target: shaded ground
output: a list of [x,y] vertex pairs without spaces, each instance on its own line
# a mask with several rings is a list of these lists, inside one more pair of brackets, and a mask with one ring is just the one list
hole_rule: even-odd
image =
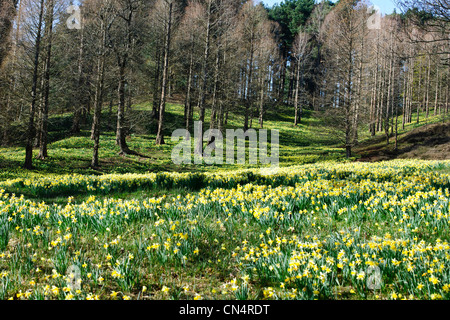
[[412,158],[428,160],[443,160],[450,159],[450,122],[426,125],[415,129],[398,137],[398,149],[394,151],[394,138],[389,139],[391,144],[387,145],[383,137],[379,137],[371,142],[366,143],[354,149],[355,153],[361,157],[357,161],[367,161],[369,162],[396,159],[401,159]]

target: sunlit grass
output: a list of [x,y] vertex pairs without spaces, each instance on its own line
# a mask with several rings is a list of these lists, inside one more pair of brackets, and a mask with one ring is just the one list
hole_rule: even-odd
[[[2,182],[0,196],[0,299],[307,299],[450,299],[450,258],[449,209],[450,161],[398,161],[372,163],[322,163],[282,168],[277,175],[262,175],[256,170],[199,175],[195,173],[148,175],[74,176],[42,175]],[[34,200],[8,194],[10,187],[23,192],[45,190],[46,195]],[[368,287],[369,266],[377,267],[382,281],[375,291]],[[79,288],[67,275],[69,267],[79,269]],[[64,196],[53,196],[62,190],[68,193]],[[199,186],[199,190],[191,190],[194,184]]]

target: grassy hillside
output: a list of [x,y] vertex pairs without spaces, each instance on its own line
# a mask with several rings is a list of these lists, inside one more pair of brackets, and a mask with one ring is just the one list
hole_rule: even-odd
[[[132,133],[126,140],[132,149],[145,156],[118,156],[119,149],[115,144],[115,127],[107,124],[115,124],[115,110],[103,112],[100,146],[100,170],[94,170],[89,167],[92,154],[93,143],[90,139],[90,123],[85,124],[79,135],[70,136],[68,132],[71,122],[71,113],[50,117],[49,133],[48,160],[34,160],[35,169],[32,174],[56,173],[61,174],[73,173],[88,174],[119,173],[138,173],[164,171],[204,171],[231,170],[244,167],[251,169],[252,165],[183,165],[179,166],[172,163],[171,152],[175,142],[171,142],[170,137],[173,130],[184,127],[182,105],[174,103],[168,104],[167,109],[165,136],[166,145],[159,146],[155,145],[156,122],[150,117],[151,103],[141,103],[133,106],[128,116],[132,125]],[[338,134],[327,127],[311,111],[306,110],[301,124],[297,127],[293,127],[293,112],[291,108],[283,107],[276,111],[268,110],[265,116],[264,129],[276,129],[280,131],[280,166],[287,166],[329,160],[345,160],[344,150]],[[20,169],[23,163],[25,152],[19,138],[15,147],[1,148],[0,159],[0,179],[31,174]],[[369,147],[384,147],[384,133],[379,133],[372,138],[363,127],[360,131],[360,142],[366,149],[356,148],[354,154],[354,158],[365,158]],[[423,115],[419,124],[415,123],[407,124],[404,130],[398,130],[401,135],[416,128],[440,121],[442,117],[430,117],[427,121]],[[242,128],[243,116],[230,113],[227,128]],[[257,119],[254,119],[253,128],[258,129]],[[205,130],[210,125],[206,121]],[[205,119],[209,119],[208,112]]]

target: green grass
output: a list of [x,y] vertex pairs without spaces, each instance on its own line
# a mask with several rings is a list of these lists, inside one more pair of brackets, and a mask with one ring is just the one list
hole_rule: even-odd
[[[237,180],[227,188],[219,188],[221,182],[242,178],[242,172],[226,172],[200,191],[185,190],[185,181],[175,176],[170,188],[140,188],[127,192],[122,190],[98,194],[92,188],[81,194],[44,198],[17,197],[0,192],[0,299],[70,299],[113,298],[152,299],[244,299],[396,299],[396,295],[411,299],[450,299],[449,228],[449,190],[450,186],[449,161],[402,161],[375,163],[322,163],[283,168],[278,175],[263,178],[255,171],[239,184]],[[355,276],[368,270],[366,264],[377,262],[382,278],[382,286],[375,292]],[[79,267],[82,284],[80,291],[69,288],[66,272],[70,264]],[[117,175],[116,182],[138,180],[138,176]],[[61,187],[57,184],[49,187],[49,194]],[[311,276],[299,277],[307,267]],[[196,182],[195,173],[185,174]],[[38,184],[40,179],[36,177],[29,182]],[[159,183],[167,183],[168,178],[160,178]],[[438,282],[430,276],[425,277],[430,271]],[[407,270],[412,262],[414,269]],[[292,270],[297,265],[300,271]]]
[[[221,165],[175,165],[171,158],[171,151],[176,143],[169,140],[173,130],[184,127],[183,118],[184,107],[180,104],[168,103],[166,108],[165,145],[155,145],[156,122],[150,118],[151,102],[136,103],[127,115],[133,128],[127,141],[131,149],[148,157],[131,156],[118,157],[119,149],[115,142],[115,106],[111,114],[107,110],[102,113],[102,130],[99,155],[100,167],[97,171],[90,168],[93,144],[90,138],[90,123],[85,124],[80,134],[75,136],[68,135],[67,130],[70,126],[72,114],[63,114],[49,117],[49,143],[48,150],[49,158],[43,160],[33,159],[34,168],[33,172],[43,174],[49,173],[56,174],[78,173],[84,174],[125,173],[138,173],[162,171],[195,171],[204,172],[222,170],[233,170],[244,167],[251,168],[255,165],[231,165],[225,163]],[[293,127],[293,109],[286,106],[279,106],[276,111],[268,109],[264,123],[264,129],[275,129],[280,131],[280,166],[286,166],[330,160],[345,160],[345,156],[343,146],[336,134],[331,133],[314,114],[311,110],[304,110],[302,121],[297,127]],[[14,147],[0,148],[0,167],[2,171],[0,179],[17,177],[30,174],[21,169],[25,155],[24,147],[19,145]],[[384,132],[377,133],[375,137],[370,137],[367,128],[361,127],[359,136],[362,145],[369,144],[374,147],[384,145]],[[422,113],[420,123],[407,124],[404,130],[398,130],[401,134],[428,123],[440,122],[441,116],[431,117],[427,120]],[[227,129],[241,129],[243,122],[243,115],[230,113]],[[204,127],[205,131],[209,126],[209,113],[207,109]],[[253,119],[253,128],[258,129],[257,119]],[[198,116],[195,111],[194,120]]]
[[[448,162],[404,161],[366,165],[347,162],[341,143],[310,110],[306,110],[300,126],[293,127],[292,110],[286,107],[268,113],[263,128],[280,130],[280,173],[275,176],[262,176],[255,165],[175,165],[170,156],[175,143],[170,140],[172,130],[183,127],[183,107],[179,104],[167,104],[166,145],[155,146],[155,122],[150,119],[151,103],[138,103],[128,115],[134,129],[127,141],[130,148],[146,156],[120,156],[115,141],[114,124],[115,112],[105,111],[100,142],[100,167],[97,171],[90,168],[93,143],[90,139],[89,124],[84,125],[79,135],[68,136],[71,114],[52,116],[48,160],[32,159],[36,169],[30,171],[21,169],[25,155],[23,144],[1,149],[0,161],[0,221],[0,299],[92,299],[126,299],[270,299],[391,299],[395,293],[415,299],[450,298],[446,286],[449,278],[448,250],[423,253],[424,260],[444,262],[444,271],[438,275],[440,284],[434,285],[424,278],[425,290],[417,289],[421,280],[416,279],[431,266],[417,263],[414,280],[403,265],[395,269],[390,262],[394,259],[401,260],[403,250],[418,250],[420,240],[431,246],[450,241],[448,218],[442,219],[440,214],[449,208],[448,195],[450,167]],[[360,246],[378,238],[388,244],[376,254],[390,263],[381,265],[384,286],[376,292],[370,290],[352,274],[350,265],[338,267],[339,253],[344,250],[349,257],[355,253],[370,254]],[[328,263],[323,257],[334,259],[323,285],[317,280],[323,270],[311,271],[316,278],[296,278],[289,270],[289,262],[300,260],[299,247],[321,268]],[[65,274],[70,264],[80,268],[82,284],[80,292],[68,288]],[[362,144],[384,144],[384,133],[371,137],[363,127],[359,136]],[[230,114],[227,129],[241,128],[243,115]],[[390,239],[401,242],[401,250],[392,250]],[[261,247],[276,253],[267,255],[261,254]],[[416,127],[414,123],[405,128],[406,133]],[[423,197],[412,197],[419,190]],[[143,175],[129,176],[124,173],[137,173]],[[427,121],[441,121],[438,116]]]
[[[150,120],[149,114],[152,107],[149,103],[133,105],[133,110],[129,117],[133,122],[136,117],[141,119],[135,126],[132,133],[127,141],[131,149],[149,157],[143,158],[136,156],[118,157],[119,149],[115,143],[114,127],[103,126],[100,141],[100,170],[96,171],[89,168],[92,155],[93,142],[90,138],[89,124],[85,126],[80,134],[76,136],[63,135],[63,127],[68,128],[72,117],[68,114],[50,117],[51,129],[48,148],[49,159],[44,160],[33,159],[36,173],[59,173],[63,174],[71,172],[91,174],[137,172],[168,171],[211,171],[218,170],[217,166],[200,165],[190,166],[180,166],[174,165],[171,159],[171,151],[175,143],[171,142],[170,135],[173,130],[184,127],[182,106],[177,104],[167,104],[167,110],[165,140],[166,144],[161,146],[155,145],[155,138],[156,124]],[[297,164],[316,161],[332,153],[332,157],[338,157],[342,154],[342,150],[329,146],[335,142],[319,135],[320,129],[316,119],[310,118],[306,115],[304,124],[295,129],[288,121],[269,120],[265,122],[265,129],[280,129],[280,155],[281,165]],[[0,166],[3,170],[3,177],[13,177],[16,171],[18,176],[23,174],[20,169],[23,164],[25,153],[23,146],[1,148],[0,159]],[[242,117],[231,115],[228,128],[240,128],[242,121]],[[114,110],[111,116],[108,111],[104,111],[102,123],[114,123]],[[223,164],[220,169],[230,170],[237,169],[237,165],[229,165]],[[206,121],[205,129],[210,125]],[[208,113],[205,119],[210,119]],[[4,171],[11,171],[9,175]]]

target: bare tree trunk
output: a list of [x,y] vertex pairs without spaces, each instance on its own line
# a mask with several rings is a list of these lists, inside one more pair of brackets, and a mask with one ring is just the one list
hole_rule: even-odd
[[261,129],[263,129],[263,120],[264,110],[265,84],[265,80],[266,74],[263,72],[261,72],[260,95],[259,117],[259,124]]
[[126,142],[125,114],[125,106],[126,102],[125,91],[125,82],[126,84],[125,73],[126,63],[125,58],[120,61],[119,59],[119,74],[118,93],[118,97],[119,101],[118,106],[117,120],[116,137],[116,143],[120,149],[119,155],[129,154],[130,150]]
[[211,22],[211,4],[212,0],[208,0],[207,17],[206,35],[205,40],[205,49],[204,53],[202,70],[203,74],[203,78],[199,101],[199,106],[198,104],[200,115],[199,113],[199,118],[200,122],[204,123],[205,109],[205,102],[206,96],[207,82],[209,74],[207,63],[209,59],[210,51],[210,44]]
[[[205,107],[206,93],[208,77],[209,73],[207,63],[209,59],[210,51],[211,16],[212,0],[208,0],[207,15],[206,35],[205,40],[205,49],[204,53],[202,71],[203,75],[202,84],[200,91],[198,104],[199,112],[199,117],[200,127],[203,128],[204,119],[205,117]],[[202,155],[203,153],[203,144],[201,139],[198,139],[198,142],[195,147],[194,152],[195,154]]]
[[153,98],[152,105],[153,107],[151,115],[152,118],[156,120],[159,115],[159,112],[158,107],[159,109],[160,102],[158,97],[160,97],[160,89],[159,91],[160,83],[160,75],[161,61],[160,63],[161,58],[160,54],[161,50],[160,51],[158,47],[156,50],[157,51],[157,55],[156,59],[157,61],[157,65],[154,78],[153,91]]
[[[44,93],[45,81],[44,77],[41,77],[40,84],[39,92],[40,92],[38,104],[36,112],[37,112],[35,127],[37,130],[34,139],[34,144],[33,148],[39,148],[41,140],[41,133],[42,128],[41,126],[44,100]],[[45,69],[46,58],[44,61],[44,71]]]
[[376,130],[376,99],[378,83],[378,49],[377,51],[375,65],[375,75],[374,84],[372,87],[371,97],[370,108],[370,123],[369,128],[371,135],[371,136],[375,136]]
[[40,149],[38,157],[40,159],[44,159],[48,157],[47,147],[48,137],[48,120],[49,100],[50,78],[51,57],[52,43],[53,21],[53,15],[54,7],[53,0],[49,0],[48,17],[46,23],[48,37],[47,50],[47,55],[45,64],[44,75],[44,97],[42,115],[41,122],[41,126]]
[[419,78],[418,87],[417,98],[418,96],[417,106],[417,114],[416,123],[418,124],[420,120],[420,104],[419,97],[421,85],[422,79],[422,67],[420,63]]
[[[371,106],[370,127],[371,136],[375,136],[377,129],[378,121],[377,112],[378,98],[377,100],[378,95],[377,88],[378,90],[379,74],[379,47],[378,45],[376,49],[375,70],[375,75],[374,84],[372,88]],[[381,32],[377,31],[377,43],[379,43],[379,39],[380,33]]]
[[44,10],[44,0],[40,0],[40,7],[39,20],[37,28],[37,33],[35,41],[35,46],[34,67],[32,85],[32,98],[29,119],[28,125],[27,136],[26,152],[25,157],[24,168],[30,170],[33,168],[32,161],[33,141],[35,133],[34,120],[35,112],[36,108],[37,92],[38,72],[40,52],[41,36],[42,30],[42,26]]
[[[345,86],[346,86],[345,94],[346,96],[344,103],[345,109],[345,139],[346,157],[349,158],[351,157],[352,140],[352,118],[353,92],[352,88],[354,68],[353,67],[353,50],[348,50],[347,65],[347,77]],[[353,48],[353,42],[351,39],[348,47]]]
[[[402,129],[404,129],[407,115],[407,104],[408,98],[407,96],[408,92],[407,79],[409,76],[409,72],[404,76],[403,87],[403,93],[402,112]],[[397,132],[396,130],[396,134],[397,136]]]
[[[397,97],[396,94],[396,72],[396,68],[395,60],[393,61],[392,72],[392,94],[391,99],[390,118],[391,124],[390,128],[391,132],[391,137],[394,133],[394,106],[396,102]],[[393,54],[393,60],[394,58],[394,52]]]
[[[400,86],[401,61],[397,59],[396,63],[398,64],[398,68],[397,75],[394,71],[393,75],[395,80],[394,79],[393,94],[393,118],[395,118],[394,129],[394,137],[395,141],[394,146],[394,150],[397,151],[398,149],[398,112],[400,100],[400,96],[401,84]],[[395,62],[394,65],[395,67]]]
[[389,72],[388,76],[387,95],[386,108],[385,119],[384,128],[385,132],[386,144],[389,144],[389,137],[390,139],[389,132],[390,108],[392,97],[391,91],[392,83],[392,76],[393,66],[392,56],[390,56],[389,61]]
[[161,101],[160,100],[159,115],[158,128],[156,140],[156,144],[159,145],[165,144],[164,140],[163,131],[164,119],[166,98],[166,94],[168,79],[169,59],[171,38],[172,18],[173,2],[169,2],[169,15],[166,34],[166,40],[164,54],[163,76],[162,80]]
[[248,68],[249,70],[247,74],[247,85],[246,92],[245,105],[244,126],[243,131],[247,131],[249,127],[249,115],[250,109],[252,106],[252,95],[253,95],[252,91],[253,61],[254,57],[253,46],[253,36],[252,34],[251,39],[250,55]]
[[[411,122],[411,112],[412,104],[411,106],[412,98],[412,93],[413,81],[411,78],[411,74],[413,74],[413,68],[412,70],[413,64],[413,59],[410,59],[410,65],[408,68],[408,73],[406,83],[407,90],[406,93],[406,108],[405,125]],[[404,126],[402,126],[402,129],[404,129]]]
[[[450,64],[448,65],[447,76],[447,83],[446,90],[445,107],[445,112],[446,116],[448,114],[449,104],[450,85],[449,76],[450,78]],[[450,54],[449,55],[450,57]]]
[[116,50],[117,56],[117,60],[119,68],[118,97],[119,100],[117,118],[116,143],[120,149],[119,155],[130,154],[136,154],[135,152],[130,150],[127,144],[126,139],[128,128],[126,125],[125,110],[131,108],[131,94],[130,85],[127,81],[126,76],[126,70],[133,44],[132,31],[132,26],[134,10],[130,1],[127,5],[127,15],[124,19],[126,24],[125,26],[126,34],[125,48],[120,48],[118,52]]
[[294,122],[294,126],[297,126],[299,122],[299,97],[300,77],[300,61],[297,61],[296,83],[295,92],[294,105],[295,113]]
[[191,45],[190,57],[189,70],[188,74],[187,89],[185,103],[185,109],[184,116],[186,125],[186,129],[188,133],[189,132],[191,124],[191,112],[192,104],[191,100],[192,80],[193,75],[194,53],[193,54],[194,47],[194,43],[191,35],[192,47]]
[[172,69],[169,65],[168,73],[167,86],[167,95],[170,99],[172,96],[172,83],[171,81]]
[[432,57],[428,56],[428,65],[426,85],[426,105],[426,119],[428,119],[429,115],[429,87],[430,78],[431,62],[431,58]]
[[361,49],[360,58],[358,72],[358,88],[357,101],[355,107],[354,117],[353,130],[353,140],[352,144],[355,145],[359,144],[358,143],[358,136],[359,116],[359,112],[360,106],[362,102],[362,83],[363,67],[364,45],[364,39],[362,39],[361,45]]
[[[80,125],[81,115],[83,104],[82,106],[83,102],[82,95],[85,93],[79,89],[78,94],[78,101],[75,102],[75,106],[72,125],[71,129],[71,133],[75,134],[80,132]],[[84,38],[84,31],[82,28],[80,38],[80,45],[78,61],[78,88],[81,88],[83,83],[83,70]]]
[[[209,72],[208,69],[208,63],[210,51],[211,33],[211,10],[212,0],[209,0],[208,2],[206,24],[205,51],[203,57],[203,65],[202,69],[203,77],[202,85],[200,89],[200,93],[198,101],[199,117],[200,127],[203,128],[203,124],[205,121],[205,108],[206,92],[208,81]],[[198,142],[195,147],[194,152],[195,154],[202,155],[203,153],[203,144],[201,139],[198,139]]]
[[[293,90],[294,84],[294,77],[295,71],[291,70],[289,74],[289,86],[287,99],[287,103],[290,107],[292,104],[292,99],[294,88]],[[290,69],[294,69],[294,67],[292,65]]]
[[381,70],[379,90],[378,105],[378,118],[377,131],[382,133],[383,129],[383,120],[385,105],[384,107],[385,100],[384,102],[386,87],[386,57],[382,57],[383,62],[383,66]]
[[442,83],[440,80],[439,85],[439,92],[441,96],[440,97],[440,104],[438,101],[438,114],[441,115],[442,101]]
[[218,50],[216,57],[214,73],[214,84],[212,100],[211,108],[210,125],[210,129],[215,129],[216,127],[217,111],[218,90],[219,79],[219,72],[220,54],[220,50]]
[[[218,48],[217,52],[215,64],[214,75],[214,84],[213,91],[211,108],[210,123],[210,129],[216,129],[217,125],[217,116],[218,110],[217,112],[218,96],[219,73],[220,67],[219,69],[220,59],[220,51]],[[215,138],[212,134],[208,137],[208,141],[207,145],[209,145],[213,142]]]
[[98,71],[96,84],[95,101],[95,107],[91,139],[94,140],[93,155],[91,163],[91,167],[96,168],[99,166],[99,152],[100,130],[100,122],[102,106],[103,102],[104,80],[105,67],[106,43],[106,26],[104,25],[104,21],[102,21],[101,26],[102,31],[101,48],[101,53],[98,59]]
[[[223,132],[224,128],[224,112],[225,110],[224,105],[224,101],[222,100],[220,101],[219,101],[218,120],[218,127],[219,131]],[[227,49],[225,46],[225,49],[223,51],[223,65],[226,65],[227,60],[226,59],[226,53]],[[225,101],[229,101],[229,91],[226,89],[225,88],[224,97],[225,95],[224,99]]]
[[397,151],[398,149],[398,107],[396,103],[395,105],[395,137],[395,141],[394,150]]
[[414,73],[414,61],[412,58],[409,60],[409,64],[407,76],[405,78],[405,85],[406,89],[405,98],[405,106],[406,110],[405,111],[404,120],[402,123],[402,129],[406,129],[405,128],[406,123],[410,123],[412,119],[412,100]]
[[282,58],[283,60],[281,64],[280,77],[281,82],[280,80],[278,91],[278,103],[284,103],[284,91],[286,79],[287,59],[287,49],[284,49],[283,51]]
[[382,111],[384,107],[383,106],[383,98],[384,96],[382,90],[384,83],[384,76],[382,72],[382,79],[380,80],[379,89],[377,94],[376,111],[377,115],[376,126],[376,130],[377,132],[381,132],[382,130]]
[[438,95],[439,90],[438,85],[439,87],[439,71],[438,64],[436,64],[436,80],[435,95],[434,112],[434,116],[438,115],[437,114]]

